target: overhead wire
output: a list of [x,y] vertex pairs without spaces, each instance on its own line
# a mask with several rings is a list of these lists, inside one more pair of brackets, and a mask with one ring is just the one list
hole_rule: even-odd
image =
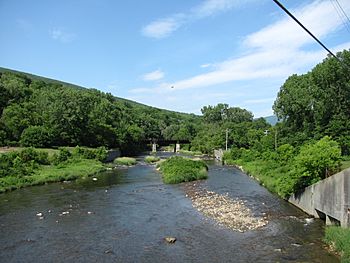
[[350,21],[345,12],[337,0],[331,0],[331,2],[333,6],[341,20],[341,21],[348,32],[350,33]]
[[347,20],[349,23],[350,25],[350,20],[348,16],[340,4],[338,0],[335,0],[340,9],[344,15],[344,16]]
[[331,55],[337,60],[340,62],[339,58],[330,50],[315,36],[296,18],[293,14],[288,11],[286,7],[285,7],[277,0],[273,0],[278,6],[294,20],[300,26],[318,43],[319,44]]

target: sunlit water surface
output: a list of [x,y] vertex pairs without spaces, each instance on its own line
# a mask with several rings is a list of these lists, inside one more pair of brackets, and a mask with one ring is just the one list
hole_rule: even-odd
[[[0,195],[0,262],[225,262],[339,262],[338,258],[328,253],[322,241],[324,234],[323,222],[315,219],[310,223],[306,215],[288,203],[273,195],[255,181],[234,168],[217,165],[213,162],[209,162],[209,179],[200,183],[201,187],[221,194],[228,193],[229,197],[243,199],[257,217],[266,212],[269,221],[268,225],[258,230],[241,233],[230,230],[206,218],[192,207],[190,199],[186,197],[183,184],[177,185],[164,185],[159,174],[153,167],[142,162],[132,168],[120,168],[98,174],[96,182],[89,178],[68,183],[58,183],[22,189]],[[169,244],[164,241],[165,236],[177,237],[175,244]],[[38,212],[43,212],[44,219],[37,217]]]

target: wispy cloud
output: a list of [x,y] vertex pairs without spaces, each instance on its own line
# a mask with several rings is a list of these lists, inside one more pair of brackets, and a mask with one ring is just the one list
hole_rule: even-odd
[[252,0],[245,1],[237,0],[206,0],[201,4],[193,9],[191,13],[192,13],[193,16],[201,18],[204,17],[210,16],[220,12],[226,11],[232,9],[232,8],[241,6],[250,2],[252,2]]
[[[275,91],[290,74],[297,73],[303,73],[325,58],[327,52],[315,44],[313,39],[288,17],[284,16],[283,18],[255,32],[244,37],[241,42],[241,48],[244,49],[244,53],[239,54],[234,58],[211,64],[202,64],[202,68],[209,67],[210,71],[170,82],[163,82],[154,87],[144,87],[130,91],[136,95],[146,94],[159,94],[163,99],[158,101],[164,101],[175,94],[177,98],[188,101],[190,92],[198,97],[198,93],[209,92],[225,85],[231,85],[231,92],[242,92],[238,83],[255,80],[254,83],[274,82]],[[291,11],[317,36],[323,39],[339,30],[344,24],[335,16],[331,1],[316,1]],[[245,100],[241,101],[242,105],[259,106],[259,115],[271,111],[272,98],[256,99],[252,96],[248,96]],[[350,41],[330,48],[334,52],[350,48]],[[257,91],[261,85],[253,84],[243,90],[246,95],[253,90]],[[224,9],[233,7],[222,4],[220,8],[213,5],[212,9],[214,13]],[[343,1],[343,7],[346,12],[350,12],[350,2]],[[202,14],[214,14],[207,11]]]
[[162,72],[162,71],[158,69],[158,70],[153,71],[143,75],[142,78],[143,80],[148,81],[154,81],[162,79],[164,76],[164,72]]
[[73,33],[68,32],[63,29],[58,28],[54,28],[49,31],[49,34],[52,39],[63,43],[68,43],[73,41],[76,37],[77,36]]
[[211,66],[213,64],[208,63],[200,65],[201,68],[207,68]]
[[160,19],[156,19],[156,20],[143,27],[141,31],[144,36],[157,39],[165,38],[175,31],[183,25],[190,22],[210,16],[214,15],[221,12],[227,11],[233,8],[245,5],[250,2],[254,2],[258,0],[248,0],[244,1],[234,0],[206,0],[206,1],[186,12],[173,14]]
[[153,38],[158,39],[164,38],[168,36],[174,31],[178,29],[185,21],[185,16],[181,14],[177,14],[172,16],[154,21],[149,24],[142,29],[142,31],[143,35],[149,37]]
[[[245,55],[217,63],[213,66],[213,70],[207,73],[196,75],[192,77],[176,81],[172,83],[168,83],[167,86],[174,86],[177,90],[181,90],[212,86],[233,81],[272,78],[285,78],[292,73],[299,72],[306,68],[310,67],[325,57],[326,53],[321,47],[317,51],[303,50],[303,46],[314,42],[314,40],[309,36],[291,20],[287,16],[281,20],[256,32],[245,37],[242,44],[246,51]],[[311,4],[299,9],[293,11],[304,23],[308,27],[320,37],[324,37],[340,28],[343,24],[334,16],[332,8],[331,2],[327,1],[322,2],[316,1]],[[164,92],[164,87],[157,87],[153,90],[160,92]],[[340,48],[350,48],[350,43],[344,43]],[[345,10],[350,10],[350,2],[344,5]],[[334,51],[339,51],[339,47],[334,47]]]

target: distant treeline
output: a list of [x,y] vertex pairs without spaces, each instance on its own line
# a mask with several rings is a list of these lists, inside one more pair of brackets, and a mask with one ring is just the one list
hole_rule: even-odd
[[279,145],[288,144],[297,148],[310,141],[316,141],[327,135],[339,144],[343,155],[349,155],[350,148],[350,52],[346,50],[337,54],[338,60],[330,56],[305,75],[291,75],[282,86],[273,107],[275,113],[281,121],[274,126],[269,125],[264,118],[253,119],[253,114],[247,110],[221,103],[215,106],[205,106],[201,109],[203,116],[174,112],[155,108],[115,97],[108,93],[104,93],[95,89],[88,89],[32,75],[2,69],[0,75],[0,145],[16,145],[40,147],[65,146],[84,146],[95,147],[104,146],[109,148],[118,147],[122,149],[136,149],[141,143],[152,139],[167,140],[187,140],[191,143],[185,146],[185,150],[198,150],[204,153],[212,153],[215,148],[225,148],[227,135],[228,148],[239,149],[248,149],[260,152],[276,150]]
[[[7,71],[0,74],[0,145],[45,147],[62,146],[74,146],[79,145],[93,147],[104,146],[110,148],[118,147],[131,149],[139,146],[141,141],[146,141],[154,138],[158,139],[163,138],[168,126],[173,125],[191,127],[199,120],[198,116],[162,110],[117,98],[108,93],[104,93],[95,89],[86,89],[54,82],[43,80],[38,77],[32,79],[29,75]],[[188,137],[194,134],[187,133]]]

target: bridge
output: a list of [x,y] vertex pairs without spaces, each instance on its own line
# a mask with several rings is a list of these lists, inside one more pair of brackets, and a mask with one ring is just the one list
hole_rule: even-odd
[[149,139],[147,142],[151,144],[152,144],[152,152],[156,152],[157,150],[157,146],[167,146],[173,144],[175,145],[175,152],[179,152],[180,148],[181,148],[181,144],[188,144],[191,142],[188,140],[174,140],[156,139]]

